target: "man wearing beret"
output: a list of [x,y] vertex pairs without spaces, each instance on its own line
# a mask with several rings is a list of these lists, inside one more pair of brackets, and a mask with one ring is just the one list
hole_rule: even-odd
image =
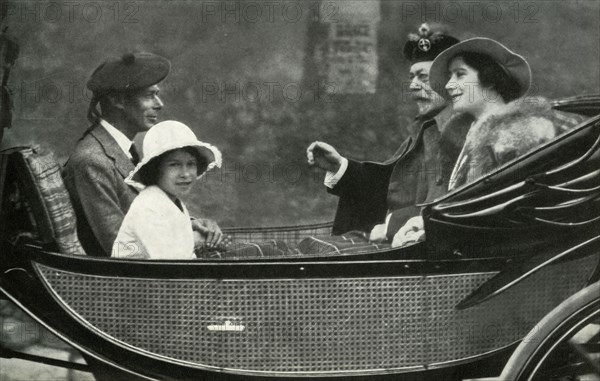
[[328,192],[340,197],[332,231],[335,236],[351,230],[370,232],[369,239],[375,242],[390,240],[409,218],[420,214],[420,209],[417,205],[434,199],[444,194],[447,190],[449,174],[459,152],[466,130],[441,132],[442,127],[451,114],[451,106],[429,86],[429,70],[435,57],[447,48],[459,42],[456,38],[449,36],[440,28],[422,24],[417,34],[410,34],[403,51],[405,58],[411,63],[409,88],[412,99],[416,101],[419,113],[408,128],[409,131],[418,131],[417,135],[404,141],[394,155],[383,163],[354,161],[341,156],[333,146],[322,142],[313,142],[307,149],[308,163],[326,171],[325,182]]
[[[94,256],[110,256],[113,244],[125,215],[139,191],[124,182],[139,160],[139,156],[132,142],[136,134],[147,130],[157,122],[163,103],[159,96],[159,84],[170,72],[170,63],[167,59],[151,53],[127,54],[120,58],[110,59],[101,64],[92,74],[86,86],[93,92],[88,112],[88,118],[92,124],[80,140],[64,168],[63,176],[76,213],[78,237],[87,254]],[[204,233],[209,244],[217,244],[221,237],[221,232],[217,225],[208,219],[193,223],[194,230]]]

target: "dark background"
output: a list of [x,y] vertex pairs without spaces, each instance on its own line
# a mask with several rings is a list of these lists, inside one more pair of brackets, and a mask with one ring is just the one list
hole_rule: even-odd
[[[206,175],[186,204],[194,215],[214,218],[223,226],[268,226],[326,221],[332,219],[337,199],[325,193],[321,173],[305,165],[305,148],[315,138],[334,144],[342,154],[356,159],[384,160],[410,132],[404,127],[416,112],[406,93],[408,65],[400,53],[407,34],[426,21],[443,22],[458,39],[479,36],[495,38],[530,60],[534,81],[532,94],[555,98],[600,92],[600,2],[594,0],[506,1],[381,1],[377,43],[378,71],[375,94],[323,94],[314,92],[314,44],[323,38],[323,25],[315,21],[315,1],[216,1],[153,0],[149,1],[21,1],[4,3],[9,13],[3,25],[20,41],[21,53],[9,81],[15,95],[13,132],[22,140],[51,149],[62,164],[87,126],[86,113],[90,95],[84,86],[92,70],[108,56],[118,56],[128,51],[150,51],[170,58],[173,70],[161,87],[161,95],[166,105],[161,120],[177,119],[192,127],[200,139],[218,146],[224,154],[224,169]],[[258,19],[243,10],[249,5],[275,11]],[[303,11],[298,21],[281,13],[287,4]],[[343,3],[322,0],[333,7],[343,7]],[[217,14],[209,14],[206,7],[217,8]],[[234,13],[219,14],[223,6]],[[215,86],[229,91],[214,93]]]

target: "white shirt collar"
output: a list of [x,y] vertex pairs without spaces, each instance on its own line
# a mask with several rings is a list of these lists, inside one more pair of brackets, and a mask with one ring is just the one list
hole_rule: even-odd
[[120,131],[105,120],[100,118],[100,123],[102,127],[104,127],[107,132],[112,136],[122,150],[123,150],[127,157],[132,158],[131,154],[129,152],[133,142],[130,140]]

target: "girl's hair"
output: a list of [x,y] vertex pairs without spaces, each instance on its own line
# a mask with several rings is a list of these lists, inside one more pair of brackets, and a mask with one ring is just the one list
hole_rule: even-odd
[[488,87],[492,88],[502,97],[503,101],[507,103],[519,97],[520,87],[517,81],[496,61],[491,57],[485,54],[472,52],[462,52],[455,57],[461,57],[467,65],[478,71],[478,78],[483,87]]
[[168,151],[152,159],[139,170],[139,178],[141,183],[147,186],[158,184],[159,174],[159,168],[162,161],[167,155],[177,150],[181,149],[195,157],[197,162],[197,175],[202,174],[208,168],[208,163],[204,157],[194,147],[186,146],[187,147],[178,148]]

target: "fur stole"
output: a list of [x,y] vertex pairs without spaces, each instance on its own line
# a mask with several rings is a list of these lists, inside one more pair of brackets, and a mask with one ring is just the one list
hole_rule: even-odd
[[[492,171],[511,160],[524,154],[565,132],[578,123],[580,119],[567,117],[552,109],[548,100],[540,97],[530,97],[517,99],[507,104],[499,111],[481,116],[478,120],[472,123],[466,135],[464,146],[454,169],[449,188],[451,189],[472,181]],[[463,126],[456,126],[458,116],[450,119],[443,130],[453,130]]]

